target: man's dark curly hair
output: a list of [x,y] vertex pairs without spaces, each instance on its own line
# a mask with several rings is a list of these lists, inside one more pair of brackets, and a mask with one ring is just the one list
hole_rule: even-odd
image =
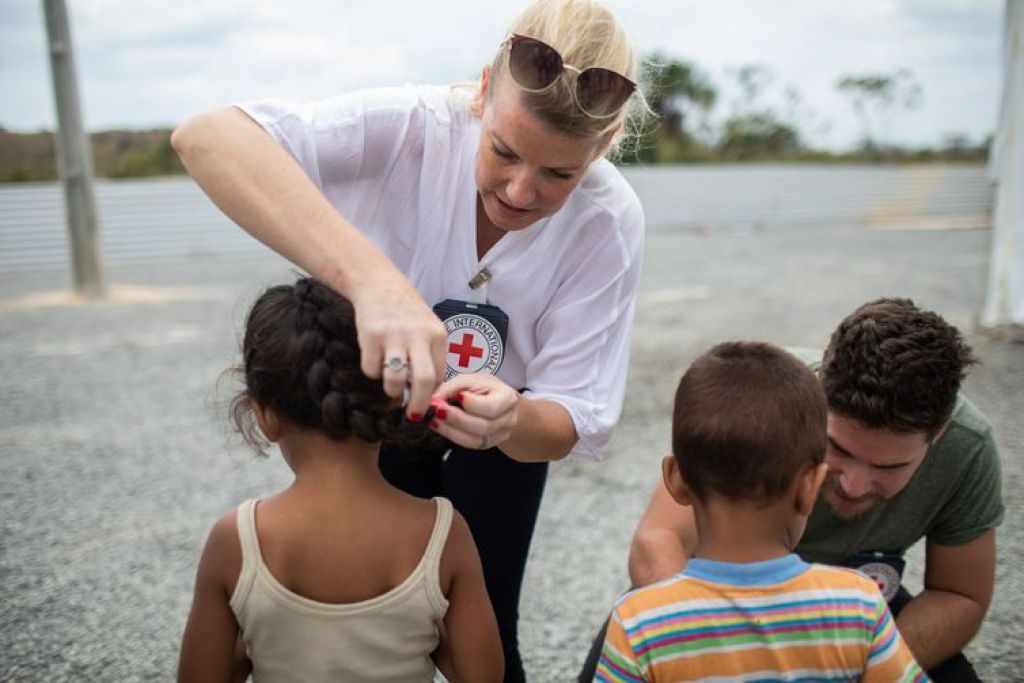
[[401,431],[401,411],[384,392],[380,381],[367,378],[361,371],[353,307],[349,301],[320,282],[308,277],[299,279],[295,284],[271,287],[260,296],[248,314],[242,346],[243,362],[240,369],[245,388],[232,402],[231,411],[234,423],[243,436],[261,455],[268,444],[256,427],[252,411],[253,402],[258,402],[285,422],[302,428],[321,432],[336,440],[342,440],[351,435],[373,444]]
[[958,330],[934,312],[921,310],[909,299],[883,298],[863,305],[843,320],[833,334],[823,359],[821,377],[830,409],[842,416],[856,420],[869,428],[882,428],[901,433],[924,432],[929,442],[939,433],[952,415],[960,385],[968,367],[977,361]]

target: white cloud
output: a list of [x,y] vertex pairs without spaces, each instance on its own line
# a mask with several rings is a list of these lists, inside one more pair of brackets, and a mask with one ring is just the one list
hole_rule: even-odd
[[[294,0],[185,0],[174,3],[152,3],[135,0],[82,0],[70,4],[86,123],[91,129],[172,125],[191,114],[237,100],[260,97],[313,98],[367,85],[411,82],[446,82],[473,77],[490,58],[510,20],[526,0],[513,3],[458,0],[427,4],[410,0]],[[731,99],[728,70],[744,64],[763,63],[773,71],[777,96],[787,84],[798,88],[818,127],[829,127],[814,140],[832,147],[850,145],[861,133],[849,104],[834,87],[841,74],[911,70],[923,87],[925,99],[920,111],[894,115],[889,137],[910,144],[937,144],[945,133],[962,132],[977,140],[994,130],[1000,79],[1001,3],[978,3],[972,0],[719,0],[608,0],[644,54],[655,50],[702,66],[722,92],[723,103]],[[16,130],[52,127],[54,119],[41,11],[36,0],[0,0],[0,93],[0,123]]]

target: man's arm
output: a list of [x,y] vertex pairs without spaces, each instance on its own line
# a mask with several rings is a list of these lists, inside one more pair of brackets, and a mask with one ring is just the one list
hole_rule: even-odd
[[683,568],[697,541],[697,530],[691,507],[680,506],[671,496],[663,481],[659,479],[647,508],[638,524],[631,543],[628,564],[629,573],[633,587],[641,587],[672,576]]
[[924,670],[931,669],[962,650],[980,628],[992,597],[995,565],[995,532],[992,528],[973,541],[957,546],[943,546],[928,541],[926,546],[925,589],[903,608],[896,620],[900,632]]

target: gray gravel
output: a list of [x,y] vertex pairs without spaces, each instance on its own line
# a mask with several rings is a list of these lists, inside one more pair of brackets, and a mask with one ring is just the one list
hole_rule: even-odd
[[[274,256],[108,268],[117,297],[107,303],[66,305],[34,295],[67,288],[66,273],[0,274],[0,617],[0,680],[145,680],[173,678],[197,558],[208,526],[228,507],[286,484],[288,472],[278,456],[259,460],[228,434],[224,407],[231,385],[217,378],[234,359],[238,326],[247,306],[262,286],[287,278],[290,268]],[[1003,456],[1007,518],[1000,532],[996,597],[984,629],[969,650],[979,670],[988,680],[1017,680],[1024,669],[1021,573],[1020,479],[1024,447],[1024,343],[983,338],[972,332],[984,291],[990,236],[987,231],[873,231],[833,225],[826,230],[702,231],[660,230],[649,233],[647,259],[634,335],[631,375],[624,415],[605,461],[596,464],[568,462],[553,466],[527,571],[520,638],[528,671],[535,681],[571,681],[607,608],[626,584],[625,561],[630,534],[658,476],[658,459],[668,451],[669,410],[673,386],[689,360],[718,340],[760,338],[791,346],[823,346],[833,325],[854,306],[874,296],[897,294],[912,297],[966,330],[984,364],[971,375],[965,391],[993,419]]]

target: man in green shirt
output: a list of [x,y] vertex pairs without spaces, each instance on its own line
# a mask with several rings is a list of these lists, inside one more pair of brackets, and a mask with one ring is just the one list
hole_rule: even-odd
[[[888,600],[902,635],[922,667],[937,681],[979,680],[961,651],[981,626],[993,592],[995,557],[995,529],[1003,519],[999,458],[990,427],[984,416],[959,393],[960,382],[975,358],[957,330],[935,313],[922,310],[906,299],[883,299],[866,304],[840,322],[822,358],[803,357],[818,370],[829,403],[827,463],[830,471],[797,551],[805,560],[860,568],[877,580]],[[637,587],[671,576],[685,566],[688,549],[695,547],[697,532],[690,509],[675,504],[662,484],[658,486],[634,536],[629,557],[630,578]],[[905,550],[922,538],[927,542],[923,592],[913,597],[900,585]]]

